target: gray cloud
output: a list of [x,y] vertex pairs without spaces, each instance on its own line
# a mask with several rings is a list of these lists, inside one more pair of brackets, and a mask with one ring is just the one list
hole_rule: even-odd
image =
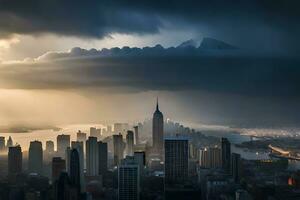
[[[245,95],[274,96],[299,96],[300,83],[298,78],[300,74],[299,64],[300,60],[294,57],[274,57],[257,54],[250,54],[249,52],[238,49],[232,49],[233,47],[224,43],[214,40],[210,45],[206,43],[212,39],[205,39],[200,47],[188,46],[173,47],[166,49],[159,45],[154,47],[136,48],[131,48],[127,47],[97,50],[95,49],[88,50],[79,48],[74,48],[69,52],[49,52],[39,57],[33,62],[25,62],[10,64],[3,64],[0,70],[1,87],[8,88],[39,89],[58,89],[81,88],[85,87],[108,88],[112,87],[116,89],[124,90],[124,88],[136,91],[159,90],[184,90],[189,89],[210,91],[220,93],[228,93]],[[207,44],[204,49],[203,44]]]
[[[137,97],[143,96],[146,100],[145,94],[152,91],[162,94],[163,98],[168,99],[166,105],[170,114],[183,119],[195,122],[200,119],[207,123],[211,123],[248,126],[267,125],[292,126],[297,125],[299,117],[300,83],[299,79],[300,73],[299,65],[300,59],[293,57],[283,57],[267,56],[259,54],[252,54],[240,49],[232,49],[231,46],[221,45],[217,42],[204,47],[200,45],[200,47],[189,46],[166,49],[160,46],[141,48],[115,48],[98,50],[94,49],[88,50],[79,48],[75,48],[68,52],[50,52],[36,59],[17,63],[0,64],[0,89],[23,89],[48,93],[49,90],[63,92],[75,92],[91,98],[104,95],[108,98],[113,94],[121,94],[125,96],[133,95]],[[179,103],[183,113],[175,112],[169,104],[171,98],[174,105]],[[195,43],[191,41],[187,43],[192,45]]]
[[298,1],[270,0],[238,1],[234,0],[228,1],[212,0],[214,1],[196,1],[192,0],[182,1],[147,1],[149,0],[137,1],[133,0],[127,1],[109,1],[105,0],[84,2],[79,0],[51,1],[45,1],[31,0],[24,2],[17,0],[0,0],[0,21],[1,35],[8,35],[12,33],[31,34],[53,33],[63,35],[100,38],[116,32],[134,34],[156,33],[167,24],[178,28],[182,27],[199,30],[202,34],[227,40],[244,47],[259,50],[275,51],[285,53],[295,53],[299,50],[300,44],[298,37],[300,30],[298,23],[300,17],[299,10],[300,6]]
[[114,32],[129,33],[153,33],[157,32],[160,25],[160,21],[157,17],[150,13],[143,13],[133,10],[121,9],[118,4],[114,5],[110,3],[106,4],[106,1],[93,1],[89,2],[77,1],[40,1],[32,0],[25,2],[14,0],[11,1],[3,0],[1,2],[0,14],[1,18],[0,23],[1,31],[2,35],[13,33],[33,34],[52,33],[75,36],[88,37],[104,37]]

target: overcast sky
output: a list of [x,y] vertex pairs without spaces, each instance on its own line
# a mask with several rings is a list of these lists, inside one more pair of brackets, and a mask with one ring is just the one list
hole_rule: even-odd
[[[300,5],[299,1],[267,0],[241,1],[237,0],[221,1],[214,0],[210,1],[155,1],[105,1],[47,0],[43,1],[33,0],[24,1],[12,0],[0,0],[0,120],[4,123],[69,123],[92,122],[111,120],[129,121],[151,117],[156,97],[159,96],[165,115],[175,120],[192,123],[202,123],[223,124],[239,126],[297,126],[300,118],[299,110],[300,68],[299,70],[300,34]],[[178,47],[181,43],[191,39],[186,46]]]

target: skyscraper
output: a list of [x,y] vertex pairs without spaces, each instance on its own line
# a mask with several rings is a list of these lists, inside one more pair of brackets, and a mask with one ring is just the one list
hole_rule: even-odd
[[236,183],[239,183],[241,176],[241,158],[240,154],[234,153],[232,153],[231,162],[231,174],[233,178]]
[[7,141],[7,148],[11,147],[12,145],[13,147],[13,141],[10,135]]
[[100,139],[101,135],[101,129],[97,129],[96,127],[90,127],[90,136],[93,137],[97,137],[95,138]]
[[86,133],[82,132],[79,130],[77,133],[77,141],[87,142],[86,141]]
[[125,147],[123,140],[123,138],[121,134],[117,134],[119,135],[113,135],[114,154],[114,164],[115,166],[119,164],[121,159],[123,159],[124,155],[123,156],[124,152],[124,145]]
[[177,184],[184,183],[185,179],[186,181],[188,177],[188,162],[189,156],[188,152],[189,148],[188,143],[188,139],[181,137],[177,136],[177,137],[165,139],[165,183],[168,184],[176,183]]
[[70,135],[66,135],[62,134],[63,135],[58,135],[57,138],[57,151],[58,155],[64,158],[65,152],[68,146],[69,148],[70,146]]
[[146,164],[145,153],[144,151],[140,152],[134,152],[134,160],[139,166],[140,172],[141,170],[141,173],[144,168]]
[[53,154],[54,152],[54,142],[52,141],[46,141],[46,147],[45,151],[49,154]]
[[71,147],[67,147],[67,149],[65,151],[65,155],[64,156],[66,163],[66,172],[68,172],[69,174],[70,170],[70,166],[71,152]]
[[98,148],[99,154],[98,152],[99,158],[99,175],[105,176],[103,175],[105,175],[107,171],[108,159],[108,150],[107,143],[104,143],[100,141],[98,143]]
[[36,173],[40,174],[42,173],[43,165],[43,154],[42,143],[39,141],[31,141],[30,144],[29,149],[28,166],[28,171],[31,173]]
[[8,173],[9,179],[15,178],[16,175],[22,172],[22,151],[20,146],[11,146],[13,147],[9,147],[8,156]]
[[4,151],[6,146],[5,143],[5,137],[1,136],[0,139],[0,151]]
[[84,166],[84,154],[83,147],[84,143],[82,142],[76,141],[72,141],[71,143],[71,147],[72,149],[76,149],[78,152],[80,164],[80,170],[83,174]]
[[56,180],[55,187],[55,200],[78,200],[79,198],[78,192],[77,192],[76,188],[72,185],[69,177],[67,173],[66,172],[62,172],[59,178],[57,182]]
[[134,126],[135,142],[135,144],[138,145],[139,143],[139,133],[138,126]]
[[[81,132],[80,129],[77,133],[77,141],[82,142],[83,142],[83,149],[85,150],[86,148],[86,138],[87,140],[86,135],[88,134]],[[86,158],[86,154],[84,153],[83,154],[83,170],[86,166],[86,163],[84,162]],[[86,151],[83,151],[83,153],[84,152]]]
[[71,147],[72,149],[76,149],[79,155],[80,169],[80,178],[81,192],[83,192],[85,188],[84,175],[84,153],[83,149],[84,143],[82,142],[76,141],[72,141],[71,143]]
[[211,147],[209,148],[201,149],[199,153],[199,161],[200,167],[209,168],[217,168],[221,167],[222,160],[221,159],[221,149],[220,149],[216,147]]
[[231,145],[227,138],[221,138],[221,146],[222,162],[222,167],[228,174],[230,171],[231,154]]
[[134,140],[134,135],[133,131],[129,131],[131,130],[127,131],[126,140],[126,154],[130,156],[133,156]]
[[209,154],[207,148],[203,148],[205,149],[200,149],[199,152],[199,166],[202,168],[210,168],[209,161]]
[[72,186],[74,186],[77,190],[79,195],[81,186],[81,181],[80,172],[81,174],[79,154],[76,148],[71,150],[70,161],[70,179]]
[[46,141],[46,145],[44,153],[44,158],[47,162],[51,161],[55,152],[54,149],[54,142],[52,141]]
[[134,159],[127,157],[129,158],[124,159],[118,168],[118,199],[121,200],[137,200],[139,199],[140,185],[140,180],[139,167],[134,161]]
[[210,149],[209,147],[210,163],[211,167],[214,168],[220,168],[222,165],[221,153],[221,149],[217,147],[211,147]]
[[158,153],[161,154],[163,151],[163,143],[164,127],[164,123],[163,116],[162,112],[160,112],[158,103],[158,99],[157,102],[156,109],[153,115],[153,123],[152,132],[153,146],[153,150]]
[[87,141],[86,142],[86,158],[87,174],[90,176],[97,176],[98,174],[99,169],[98,152],[98,147],[97,138],[95,137],[89,137]]
[[70,181],[67,173],[66,172],[62,172],[64,173],[61,173],[58,180],[55,185],[55,199],[58,200],[65,200],[70,198],[69,189],[70,185]]
[[58,180],[59,177],[61,173],[66,171],[66,164],[65,160],[64,160],[60,157],[53,157],[52,160],[52,183],[53,183],[57,180]]

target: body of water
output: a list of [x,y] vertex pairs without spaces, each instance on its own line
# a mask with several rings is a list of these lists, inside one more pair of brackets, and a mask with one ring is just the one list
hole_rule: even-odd
[[[240,154],[242,158],[249,160],[260,160],[271,159],[269,155],[269,152],[263,151],[256,151],[250,150],[246,148],[240,148],[235,146],[234,144],[241,144],[242,142],[246,142],[251,140],[251,137],[247,135],[241,135],[236,133],[226,132],[219,132],[221,133],[218,133],[208,134],[214,136],[221,138],[222,137],[226,137],[232,143],[231,148],[231,150],[232,152]],[[289,160],[288,163],[288,169],[292,171],[295,171],[300,170],[300,161],[293,160]]]
[[76,133],[80,130],[83,132],[87,133],[87,137],[89,136],[90,128],[91,127],[103,128],[104,126],[100,124],[78,124],[74,125],[70,125],[60,126],[61,130],[57,131],[51,130],[38,130],[30,132],[20,133],[1,133],[0,136],[4,136],[7,140],[9,136],[11,136],[13,140],[14,144],[16,143],[21,145],[23,151],[27,151],[29,148],[30,141],[32,141],[37,140],[42,142],[43,144],[43,148],[45,148],[45,145],[46,141],[50,140],[54,141],[55,147],[56,145],[56,139],[57,135],[62,134],[67,134],[71,136],[71,141],[76,139]]

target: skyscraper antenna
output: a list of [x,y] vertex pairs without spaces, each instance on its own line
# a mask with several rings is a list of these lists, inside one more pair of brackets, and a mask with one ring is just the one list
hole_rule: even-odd
[[158,100],[158,96],[157,99],[156,110],[159,110]]

